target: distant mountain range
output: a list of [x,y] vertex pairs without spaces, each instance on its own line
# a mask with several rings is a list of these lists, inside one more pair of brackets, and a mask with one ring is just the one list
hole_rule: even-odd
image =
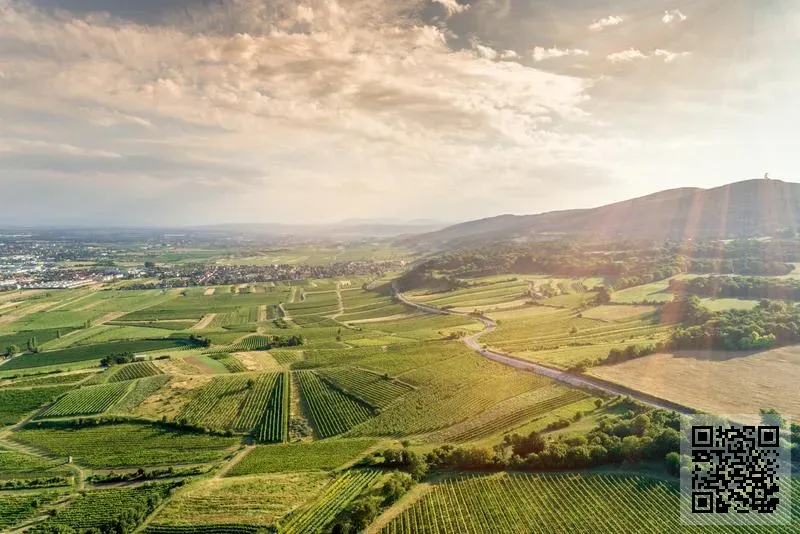
[[796,231],[800,228],[800,184],[768,179],[742,181],[711,189],[691,188],[672,189],[637,198],[595,208],[558,211],[523,216],[505,215],[457,224],[437,231],[409,238],[408,242],[418,245],[458,246],[484,242],[520,239],[545,239],[569,235],[603,238],[635,238],[663,240],[728,238],[770,235],[782,230],[790,229]]
[[428,220],[414,220],[410,221],[388,220],[350,219],[333,224],[291,224],[269,223],[239,223],[207,225],[197,229],[208,231],[302,238],[312,238],[353,239],[375,238],[382,239],[434,232],[446,227],[447,223]]

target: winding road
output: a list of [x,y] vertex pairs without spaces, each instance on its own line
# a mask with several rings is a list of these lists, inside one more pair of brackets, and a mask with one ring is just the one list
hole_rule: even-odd
[[479,341],[480,337],[496,328],[497,323],[489,317],[445,310],[410,300],[397,289],[393,282],[393,289],[396,296],[400,301],[407,305],[431,314],[442,315],[458,315],[472,318],[483,323],[484,329],[476,334],[463,338],[464,343],[477,354],[497,362],[522,370],[526,370],[575,387],[601,391],[609,394],[627,396],[640,402],[655,407],[678,412],[684,414],[696,413],[694,409],[631,389],[592,377],[570,373],[484,348]]

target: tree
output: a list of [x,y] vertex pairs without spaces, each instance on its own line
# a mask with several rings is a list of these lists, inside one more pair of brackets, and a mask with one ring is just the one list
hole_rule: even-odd
[[19,354],[20,350],[18,346],[13,344],[9,346],[8,346],[6,350],[6,355],[10,357],[12,357],[18,354]]
[[674,451],[666,454],[665,458],[667,471],[672,475],[677,476],[680,474],[681,462],[681,458],[679,453]]

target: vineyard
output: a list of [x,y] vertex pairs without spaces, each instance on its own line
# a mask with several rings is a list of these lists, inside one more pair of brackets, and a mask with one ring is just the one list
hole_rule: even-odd
[[97,414],[105,412],[125,395],[133,385],[129,381],[96,386],[91,386],[72,391],[60,399],[53,405],[38,416],[39,418],[56,417],[62,417]]
[[4,371],[66,364],[70,363],[95,361],[99,362],[102,358],[111,354],[132,353],[138,353],[179,347],[183,346],[182,339],[150,339],[112,342],[86,346],[80,346],[67,349],[31,354],[25,354],[13,358],[0,366],[0,370]]
[[317,371],[320,376],[334,386],[347,392],[375,408],[381,408],[387,406],[412,389],[407,385],[374,373],[351,367],[342,367],[340,368],[333,368]]
[[437,484],[434,489],[410,506],[381,530],[382,534],[457,533],[554,532],[596,533],[601,532],[625,534],[632,532],[683,532],[678,512],[679,500],[678,488],[668,483],[640,476],[576,474],[539,475],[523,474],[501,474],[486,476],[463,476]]
[[70,389],[70,386],[63,386],[59,387],[55,387],[28,389],[0,389],[0,426],[13,424],[17,423],[30,413],[47,403],[52,401]]
[[68,384],[73,385],[83,381],[96,373],[93,371],[88,372],[65,374],[58,374],[43,376],[36,376],[28,378],[22,378],[14,380],[0,380],[0,388],[5,387],[33,387],[54,385],[64,385]]
[[288,441],[288,433],[290,397],[290,375],[287,371],[278,375],[277,382],[271,392],[268,403],[261,419],[256,428],[254,433],[257,440],[262,443],[274,443]]
[[188,433],[152,425],[138,424],[110,424],[73,429],[30,428],[16,432],[13,436],[14,440],[61,458],[73,456],[76,463],[95,468],[141,467],[160,465],[206,463],[220,460],[230,448],[239,443],[240,439]]
[[236,524],[221,524],[217,525],[150,525],[144,530],[145,534],[257,534],[264,530],[262,527]]
[[351,397],[333,388],[312,371],[297,371],[296,375],[298,379],[302,396],[309,409],[311,417],[320,436],[324,438],[340,434],[370,418],[372,414],[367,406]]
[[243,363],[238,359],[234,356],[229,355],[216,359],[231,373],[238,373],[247,372],[247,369]]
[[289,515],[280,527],[280,532],[287,534],[313,533],[324,532],[325,527],[354,499],[375,483],[381,475],[380,471],[362,470],[349,470],[339,475],[327,486],[322,494],[311,504]]
[[21,522],[34,516],[39,513],[39,508],[55,500],[55,494],[24,495],[0,494],[0,529],[4,529]]
[[170,495],[173,485],[167,484],[151,484],[132,489],[115,489],[87,492],[82,494],[65,508],[58,510],[52,518],[37,526],[36,530],[44,532],[59,532],[63,529],[72,529],[79,532],[95,531],[102,532],[130,532],[150,514],[165,499]]
[[[586,394],[578,390],[566,390],[555,385],[553,389],[543,388],[548,396],[536,402],[533,398],[520,405],[513,402],[517,399],[512,399],[507,403],[502,403],[460,424],[441,431],[433,435],[431,441],[441,441],[458,443],[477,440],[485,438],[545,415],[561,408],[588,398]],[[535,391],[529,396],[534,397],[539,392]],[[552,395],[560,390],[561,394]]]
[[311,442],[307,444],[303,443],[291,443],[276,445],[256,447],[229,471],[227,476],[240,476],[267,473],[312,471],[319,470],[333,470],[358,457],[375,444],[376,440],[364,439],[344,440],[335,439]]
[[295,473],[203,480],[179,492],[154,520],[158,526],[175,525],[218,525],[235,524],[258,525],[266,532],[275,532],[274,525],[284,516],[314,500],[330,481],[330,477],[323,472],[313,473]]
[[114,412],[122,414],[129,414],[145,401],[148,398],[168,383],[170,379],[170,375],[161,374],[159,375],[138,379],[128,393],[118,402],[113,407]]
[[162,374],[161,370],[152,363],[144,361],[146,362],[136,362],[120,366],[109,378],[107,382],[120,382]]
[[183,408],[177,416],[178,420],[184,420],[194,425],[217,429],[228,429],[240,432],[249,432],[257,428],[258,437],[270,440],[281,440],[285,434],[279,427],[287,416],[285,398],[288,393],[288,387],[283,386],[284,374],[270,373],[252,377],[216,377],[208,384],[192,392],[193,398]]

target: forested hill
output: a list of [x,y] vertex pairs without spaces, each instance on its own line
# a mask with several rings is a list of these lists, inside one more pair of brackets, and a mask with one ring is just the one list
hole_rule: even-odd
[[578,235],[602,238],[639,238],[659,240],[709,239],[763,236],[786,230],[796,231],[800,226],[800,184],[767,179],[738,182],[711,189],[687,188],[669,190],[630,200],[591,209],[561,211],[522,216],[505,215],[460,224],[412,238],[418,244],[466,245],[471,243],[531,237],[545,238],[555,235]]

